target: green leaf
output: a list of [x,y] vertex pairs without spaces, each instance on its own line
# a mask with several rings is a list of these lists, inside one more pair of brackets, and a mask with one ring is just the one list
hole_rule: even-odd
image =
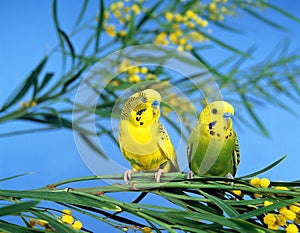
[[251,9],[246,7],[247,8],[241,8],[245,11],[256,18],[269,25],[275,28],[282,30],[286,30],[287,29],[282,26],[278,24],[273,21],[269,20],[269,19],[262,16]]
[[40,202],[38,201],[29,201],[25,202],[19,202],[5,206],[0,208],[0,217],[3,216],[11,215],[15,215],[19,213],[19,212],[23,212],[27,211],[31,208],[35,206]]
[[147,22],[147,20],[151,18],[151,16],[156,9],[164,2],[162,1],[157,1],[157,3],[151,8],[145,12],[145,13],[138,23],[137,22],[136,30],[140,29],[141,26],[146,22]]
[[41,211],[35,210],[31,210],[30,212],[40,219],[42,219],[48,222],[52,228],[53,227],[57,232],[72,233],[78,233],[78,231],[70,227],[70,226],[60,222],[55,218],[51,217],[50,216],[46,214]]
[[29,173],[25,173],[17,175],[16,175],[9,177],[0,179],[0,183],[1,182],[13,179],[28,175],[35,174],[35,172],[27,172]]
[[57,30],[58,32],[61,36],[66,42],[70,50],[73,61],[74,61],[75,57],[76,57],[75,50],[73,46],[69,37],[68,36],[62,29],[58,28]]
[[256,172],[240,177],[238,177],[239,179],[243,178],[247,178],[256,176],[265,172],[271,169],[277,165],[287,157],[287,155],[284,155],[284,156],[274,162],[270,165]]
[[260,3],[267,7],[272,9],[280,13],[293,20],[297,22],[300,22],[300,18],[297,17],[281,9],[281,8],[274,5],[268,2],[262,1]]
[[224,200],[222,200],[219,198],[211,195],[201,190],[198,191],[213,202],[212,203],[216,205],[228,215],[228,216],[233,218],[239,216],[239,213],[233,208],[229,205],[224,202]]
[[199,34],[200,33],[207,38],[214,42],[220,46],[221,46],[237,54],[239,54],[246,57],[250,58],[251,56],[248,54],[230,45],[229,45],[226,43],[213,36],[212,36],[208,33],[198,30]]
[[47,73],[46,74],[41,84],[38,89],[38,91],[40,91],[47,85],[54,75],[54,73],[49,73],[51,72]]
[[5,110],[20,100],[37,81],[37,79],[39,75],[44,67],[48,59],[47,55],[31,73],[25,80],[10,96],[6,101],[3,106],[0,110],[0,112]]
[[82,5],[80,13],[75,23],[74,28],[76,28],[80,23],[83,17],[88,5],[89,0],[84,0],[83,7]]
[[100,0],[100,8],[98,22],[96,29],[95,38],[95,50],[94,48],[95,53],[98,51],[99,47],[101,33],[103,29],[104,17],[104,8],[105,10],[104,1],[102,0]]
[[31,228],[20,226],[4,221],[0,219],[0,230],[4,231],[5,232],[9,232],[13,233],[17,232],[27,233],[32,233],[45,232],[45,231],[37,229]]
[[246,95],[243,93],[239,93],[240,96],[242,100],[245,107],[249,114],[252,118],[261,131],[266,137],[270,137],[269,133],[268,132],[264,126],[261,121],[254,112],[251,105],[248,101]]

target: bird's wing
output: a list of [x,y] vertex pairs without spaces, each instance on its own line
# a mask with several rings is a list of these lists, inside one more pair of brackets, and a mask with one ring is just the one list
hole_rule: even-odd
[[236,174],[238,166],[240,162],[240,157],[239,144],[237,136],[236,136],[234,148],[232,155],[233,159],[233,172],[234,170],[233,174],[234,172],[233,177]]
[[168,160],[167,164],[165,166],[165,170],[168,171],[179,171],[179,167],[178,165],[176,153],[175,151],[172,143],[167,132],[163,126],[164,125],[159,124],[159,138],[160,136],[159,142],[159,146]]
[[197,151],[197,147],[199,142],[199,140],[200,125],[198,122],[197,124],[192,131],[189,138],[187,150],[188,163],[190,164],[191,160],[192,162],[192,158],[194,155],[196,149]]

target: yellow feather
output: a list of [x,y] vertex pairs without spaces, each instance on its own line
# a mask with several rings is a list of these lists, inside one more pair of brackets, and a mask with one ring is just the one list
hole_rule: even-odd
[[159,102],[162,100],[160,94],[154,90],[150,89],[145,90],[134,94],[126,101],[122,110],[121,116],[119,136],[119,141],[121,150],[124,156],[130,163],[134,171],[156,171],[162,167],[166,173],[174,168],[178,169],[176,154],[170,139],[166,131],[159,122],[160,111],[159,106]]

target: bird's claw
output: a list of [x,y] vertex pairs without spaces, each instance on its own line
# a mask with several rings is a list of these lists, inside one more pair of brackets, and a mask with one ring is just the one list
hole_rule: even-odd
[[[232,174],[231,173],[227,173],[225,176],[225,178],[229,179],[234,180],[234,178]],[[232,180],[230,183],[230,186],[233,186],[234,184],[234,183]]]
[[187,179],[193,179],[194,177],[194,173],[192,171],[188,171],[187,174]]
[[128,169],[128,170],[125,171],[123,176],[124,180],[125,183],[128,184],[128,180],[131,180],[131,175],[134,174],[138,173],[140,171],[136,171]]
[[160,181],[160,178],[162,174],[166,173],[163,169],[159,169],[155,174],[155,178],[157,183],[161,182]]

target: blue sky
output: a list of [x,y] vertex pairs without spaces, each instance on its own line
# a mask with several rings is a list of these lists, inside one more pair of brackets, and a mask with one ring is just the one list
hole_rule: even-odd
[[[35,188],[67,178],[92,175],[92,173],[84,163],[77,151],[72,132],[67,130],[54,131],[0,138],[0,179],[5,177],[28,172],[38,172],[37,174],[26,176],[10,181],[0,183],[0,189],[26,189]],[[51,14],[52,1],[48,0],[40,1],[31,0],[23,1],[12,0],[8,1],[0,1],[0,27],[2,31],[0,42],[0,66],[1,70],[0,87],[0,104],[18,84],[25,78],[46,52],[57,44],[57,39]],[[283,180],[290,181],[299,179],[299,148],[300,126],[299,114],[295,116],[273,106],[263,106],[255,110],[263,121],[271,136],[269,139],[246,128],[238,128],[237,132],[239,136],[241,155],[241,163],[239,168],[238,175],[243,175],[257,170],[267,165],[286,154],[288,158],[278,166],[264,175],[273,180]],[[232,23],[242,26],[245,34],[238,37],[228,33],[214,32],[222,38],[229,39],[237,48],[245,49],[256,43],[258,49],[255,54],[257,61],[262,60],[274,47],[280,41],[288,38],[291,42],[291,48],[299,47],[300,25],[283,17],[275,18],[273,11],[263,13],[271,19],[275,19],[287,28],[288,32],[279,31],[261,23],[251,17],[242,16],[237,19],[230,19]],[[67,29],[74,23],[74,15],[78,15],[81,1],[68,1],[59,1],[59,15],[60,21]],[[299,15],[300,5],[299,1],[272,0],[271,2],[294,15]],[[29,126],[27,122],[10,122],[0,126],[0,132],[11,130],[17,130]],[[225,53],[220,47],[206,53],[206,56],[221,58]],[[299,104],[278,96],[277,98],[283,99],[298,113],[300,108]],[[59,61],[52,60],[47,67],[47,69],[56,71]],[[88,10],[93,14],[97,1],[93,1]],[[120,153],[117,148],[111,153]]]

